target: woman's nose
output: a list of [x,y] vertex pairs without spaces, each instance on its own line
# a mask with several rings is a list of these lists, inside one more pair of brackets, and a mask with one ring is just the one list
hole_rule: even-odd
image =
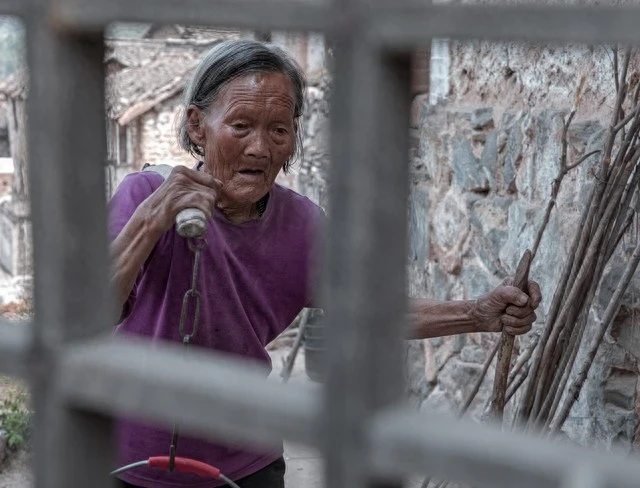
[[252,156],[256,158],[264,158],[268,157],[269,153],[269,148],[267,138],[267,134],[263,131],[255,131],[251,138],[250,142],[247,148],[247,155]]

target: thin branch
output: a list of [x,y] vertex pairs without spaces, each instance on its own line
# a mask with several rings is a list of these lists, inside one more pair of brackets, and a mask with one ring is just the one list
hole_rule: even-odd
[[[617,132],[623,128],[627,124],[637,116],[638,112],[640,109],[640,107],[636,107],[633,111],[617,124],[614,128],[614,132]],[[638,91],[639,90],[636,90],[636,95]]]
[[506,399],[506,403],[508,403],[527,378],[528,374],[530,370],[530,366],[524,368],[521,373],[521,374],[517,376],[509,387],[507,392]]
[[281,377],[285,383],[289,380],[300,346],[302,343],[310,312],[309,308],[305,308],[302,312],[296,337],[290,353],[287,357],[284,367],[281,373]]
[[616,315],[620,306],[621,299],[629,284],[640,262],[640,241],[635,249],[629,262],[604,313],[603,318],[592,341],[586,356],[576,376],[572,382],[569,388],[565,399],[558,415],[551,424],[550,429],[550,434],[554,433],[560,429],[564,423],[571,409],[578,397],[583,384],[586,379],[597,352],[605,334]]
[[[600,172],[603,176],[607,174],[607,170],[610,164],[611,155],[617,134],[614,129],[620,119],[621,108],[626,94],[626,84],[620,84],[616,89],[617,94],[610,124],[609,135],[605,144],[605,150],[602,156]],[[628,69],[628,65],[630,58],[630,49],[626,49],[624,64]],[[617,75],[618,69],[616,68],[616,80],[619,80]],[[624,81],[626,78],[626,70],[625,72],[625,77],[620,79]],[[616,58],[616,65],[617,67],[617,55]]]
[[[558,346],[559,359],[553,362],[558,365],[552,370],[553,380],[540,410],[536,419],[536,423],[541,425],[548,424],[547,420],[553,413],[557,407],[557,403],[564,390],[560,386],[564,376],[566,382],[567,376],[571,371],[576,354],[583,336],[586,325],[586,321],[595,293],[597,286],[597,280],[592,280],[590,288],[587,297],[586,303],[576,304],[576,312],[581,309],[578,325],[570,330],[566,327],[563,332],[570,336],[565,347]],[[571,319],[567,324],[571,324],[573,320]],[[555,408],[551,409],[554,404]]]
[[475,398],[478,392],[492,362],[498,351],[500,345],[500,341],[497,341],[489,355],[486,359],[483,365],[481,372],[474,385],[474,387],[467,397],[464,404],[461,409],[459,415],[462,416],[466,413],[471,404]]
[[[563,273],[554,294],[540,339],[539,346],[535,349],[529,375],[529,380],[526,385],[525,392],[522,396],[516,417],[522,422],[530,415],[534,403],[537,380],[540,370],[545,349],[545,345],[553,332],[555,321],[560,310],[565,290],[568,284],[573,282],[570,279],[576,264],[580,261],[585,247],[585,233],[575,233],[572,245],[567,255],[567,261],[563,269]],[[590,190],[588,205],[583,208],[578,229],[589,228],[587,224],[594,211],[594,200],[598,195],[600,187],[596,185]]]
[[536,335],[529,345],[525,350],[518,358],[513,368],[509,379],[509,383],[512,383],[514,378],[520,371],[525,364],[528,363],[536,347],[539,342],[540,336]]
[[[570,377],[578,353],[587,327],[590,307],[585,307],[582,312],[581,321],[579,328],[579,333],[574,345],[570,349],[569,358],[564,368],[561,379],[554,393],[553,401],[546,416],[543,427],[544,429],[548,428],[550,423],[555,415],[559,404],[566,390],[566,386]],[[594,294],[597,286],[593,286]]]
[[614,80],[616,92],[620,91],[619,90],[619,74],[618,49],[617,45],[612,48],[613,54],[613,70]]
[[530,420],[536,419],[544,397],[550,384],[550,378],[549,373],[552,369],[555,346],[563,326],[573,322],[575,313],[574,303],[578,303],[588,289],[587,285],[594,275],[594,265],[600,257],[601,244],[612,224],[614,213],[618,205],[622,192],[622,188],[616,188],[612,198],[608,201],[602,218],[597,224],[595,231],[591,239],[587,239],[589,243],[584,257],[580,264],[580,268],[563,305],[549,337],[549,341],[545,346],[540,364],[541,370],[532,406]]
[[570,169],[575,167],[592,154],[590,153],[582,159],[569,168],[567,162],[568,134],[569,128],[575,116],[581,100],[583,87],[584,87],[585,77],[581,76],[574,98],[574,103],[569,115],[563,125],[561,140],[561,154],[559,164],[560,168],[557,176],[552,185],[551,195],[546,208],[544,217],[541,225],[537,232],[535,242],[532,249],[532,260],[536,256],[541,240],[548,224],[552,210],[555,205],[562,181]]
[[627,77],[629,65],[630,64],[631,54],[632,50],[631,47],[627,47],[624,53],[624,57],[622,67],[622,71],[620,75],[619,84],[619,86],[623,86]]
[[601,152],[600,150],[594,150],[584,155],[575,163],[567,166],[567,172],[568,172],[577,167],[585,161],[590,157]]

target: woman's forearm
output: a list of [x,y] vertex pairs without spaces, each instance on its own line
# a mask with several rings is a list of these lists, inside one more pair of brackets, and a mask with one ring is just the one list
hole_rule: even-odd
[[112,242],[110,246],[110,253],[112,270],[111,279],[111,285],[115,295],[117,309],[120,314],[132,290],[142,267],[162,234],[161,230],[155,225],[153,217],[142,204],[134,213],[121,232]]
[[425,299],[411,299],[409,303],[408,332],[407,339],[420,339],[445,336],[466,333],[478,332],[477,319],[472,316],[474,300],[446,301],[440,301]]

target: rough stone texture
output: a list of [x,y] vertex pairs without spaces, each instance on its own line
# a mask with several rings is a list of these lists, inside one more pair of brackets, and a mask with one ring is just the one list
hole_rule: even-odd
[[140,153],[136,159],[137,165],[140,169],[145,163],[154,164],[169,164],[174,165],[180,163],[191,167],[195,162],[194,158],[187,154],[177,143],[177,118],[181,109],[180,96],[176,96],[158,105],[141,117],[139,141],[138,146]]
[[329,101],[330,93],[329,86],[330,80],[326,75],[312,80],[306,92],[305,111],[302,122],[302,129],[303,151],[293,168],[290,175],[280,177],[279,181],[306,195],[316,203],[326,209],[327,197],[326,191],[327,187],[330,143],[329,142]]
[[[533,244],[559,164],[561,132],[567,109],[515,110],[502,113],[497,124],[491,116],[497,110],[471,110],[444,105],[424,112],[418,158],[422,174],[414,173],[414,186],[424,185],[430,204],[420,206],[428,226],[415,225],[420,216],[410,213],[410,243],[425,241],[430,249],[428,266],[410,263],[410,275],[423,272],[425,277],[410,276],[410,282],[424,286],[409,286],[411,292],[443,299],[472,298],[488,291],[506,275],[512,273],[522,252]],[[610,447],[614,444],[632,445],[638,424],[636,387],[639,372],[640,341],[636,336],[635,312],[622,309],[605,347],[601,350],[583,393],[564,427],[569,437],[584,444]],[[539,325],[543,322],[575,232],[580,210],[593,180],[589,167],[595,163],[595,157],[566,178],[531,273],[543,288],[544,300],[539,313]],[[495,337],[487,333],[486,337],[469,336],[460,351],[452,353],[447,341],[432,344],[423,364],[409,364],[409,369],[427,371],[433,388],[421,407],[454,411],[460,407]],[[596,146],[602,135],[603,121],[591,120],[575,123],[569,134],[569,159],[573,161]],[[624,267],[624,255],[613,260],[592,313],[590,335],[603,312]],[[472,408],[472,417],[480,416],[488,397],[491,382],[487,381]],[[625,299],[626,307],[633,311],[639,286],[635,281]],[[411,198],[411,209],[415,209],[415,191]],[[531,338],[524,337],[521,346],[525,346]]]
[[[421,111],[413,105],[414,117],[420,114],[420,123],[412,132],[410,199],[408,213],[408,293],[413,296],[426,296],[443,300],[474,298],[498,285],[505,276],[512,273],[524,249],[532,246],[558,169],[562,126],[568,111],[565,102],[532,108],[525,104],[507,108],[503,105],[479,105],[449,103],[431,106],[425,97]],[[565,425],[566,434],[574,441],[593,446],[610,447],[615,444],[629,447],[639,438],[637,381],[639,374],[640,341],[637,337],[639,283],[634,280],[624,300],[624,305],[605,344],[601,349],[582,394]],[[451,413],[458,410],[479,374],[488,351],[498,337],[493,334],[473,335],[407,342],[406,351],[406,376],[411,403],[420,409],[436,409]],[[565,178],[557,203],[532,269],[532,275],[542,286],[544,299],[539,311],[538,328],[543,323],[577,226],[578,218],[594,179],[592,169],[598,158],[591,158]],[[327,93],[325,89],[311,90],[310,110],[305,120],[305,157],[296,173],[290,177],[290,184],[316,201],[324,203],[328,159],[326,151]],[[608,121],[595,117],[578,119],[569,130],[568,158],[573,161],[600,145]],[[587,335],[592,334],[624,266],[624,255],[613,260],[591,314],[591,327]],[[478,420],[488,400],[491,382],[486,380],[469,412]],[[516,342],[519,349],[526,347],[531,339],[529,335]],[[628,247],[635,243],[635,235],[629,238]],[[494,370],[491,366],[488,377],[492,378]]]
[[[580,76],[585,75],[587,80],[581,105],[569,134],[569,161],[600,147],[609,121],[614,92],[611,55],[605,46],[564,45],[547,46],[513,42],[451,41],[450,87],[447,102],[425,113],[420,148],[424,166],[445,176],[452,165],[446,158],[461,142],[450,143],[447,139],[470,119],[472,129],[490,134],[492,125],[476,122],[492,113],[497,136],[496,187],[486,195],[484,204],[478,204],[478,194],[468,200],[472,233],[471,252],[462,259],[460,278],[469,297],[507,271],[512,271],[522,249],[532,244],[557,167],[561,148],[559,142],[563,118],[570,108]],[[640,347],[638,317],[638,284],[636,279],[625,296],[622,307],[598,354],[581,395],[564,429],[571,439],[586,445],[609,447],[615,444],[627,447],[640,441],[638,382]],[[579,212],[584,205],[594,179],[591,170],[596,156],[566,177],[532,272],[545,292],[539,323],[543,320],[577,225]],[[637,232],[627,237],[619,257],[610,265],[591,313],[588,337],[599,320],[630,253],[628,248],[637,242]],[[475,175],[453,177],[454,188],[448,188],[447,179],[439,177],[434,180],[450,192],[457,192],[457,181],[482,177],[476,171],[483,166],[471,160]],[[498,216],[505,207],[507,213],[505,225],[490,215],[474,218],[474,212],[491,206]],[[629,74],[636,84],[640,73],[640,57],[632,58]],[[619,5],[638,4],[632,0],[609,0],[602,2],[576,0],[562,3],[603,3]],[[511,205],[499,206],[497,198],[502,195],[512,197]],[[454,286],[457,280],[449,276],[440,286]],[[463,3],[497,3],[492,0],[467,0]],[[482,137],[469,137],[471,144]],[[458,121],[452,131],[452,119]],[[512,3],[533,3],[527,0]],[[581,350],[578,362],[585,354]]]

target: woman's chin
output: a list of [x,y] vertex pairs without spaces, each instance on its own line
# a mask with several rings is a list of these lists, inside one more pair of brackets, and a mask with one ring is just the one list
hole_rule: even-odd
[[261,199],[272,189],[266,185],[262,185],[258,188],[239,188],[229,191],[225,191],[225,195],[229,200],[231,202],[237,205],[251,205],[257,203]]

